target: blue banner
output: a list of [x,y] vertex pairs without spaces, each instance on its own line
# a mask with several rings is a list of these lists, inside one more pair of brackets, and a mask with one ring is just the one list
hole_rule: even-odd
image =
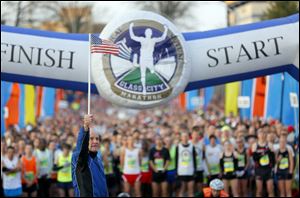
[[253,83],[253,79],[248,79],[250,80],[245,80],[241,82],[241,94],[239,95],[244,96],[246,96],[250,98],[250,107],[248,108],[244,108],[240,109],[240,114],[241,118],[246,119],[250,119],[251,117],[251,111],[252,99]]
[[19,104],[20,102],[19,106],[20,104],[19,109],[20,107],[19,114],[19,126],[20,128],[24,128],[25,126],[25,85],[23,84],[19,84],[20,88],[20,99]]
[[1,136],[3,136],[5,132],[6,128],[5,127],[5,116],[4,118],[5,108],[6,104],[10,97],[11,91],[12,83],[3,81],[1,81]]
[[[284,76],[284,85],[283,89],[284,91],[283,95],[282,114],[282,123],[285,125],[295,125],[295,120],[299,123],[299,108],[293,109],[295,108],[291,107],[290,98],[290,93],[292,92],[297,94],[298,100],[299,102],[299,83],[287,73],[285,73]],[[295,119],[295,115],[296,115],[296,119]],[[277,106],[273,107],[276,108],[276,107]],[[276,89],[278,88],[273,88]]]
[[278,73],[280,74],[275,74],[270,76],[269,79],[268,91],[267,95],[266,110],[265,116],[267,119],[270,118],[279,120],[280,118],[280,108],[275,108],[277,107],[281,107],[282,99],[282,95],[283,77],[283,73]]
[[213,97],[214,93],[214,87],[208,87],[204,89],[204,109],[206,109],[208,105],[211,101]]
[[55,93],[56,93],[54,88],[44,87],[43,99],[42,108],[42,116],[43,118],[47,117],[51,117],[54,116],[55,108]]
[[188,111],[192,111],[196,109],[197,107],[195,101],[198,98],[199,101],[199,91],[197,90],[192,90],[194,91],[190,91],[186,92],[186,97],[187,101],[186,104],[186,108]]

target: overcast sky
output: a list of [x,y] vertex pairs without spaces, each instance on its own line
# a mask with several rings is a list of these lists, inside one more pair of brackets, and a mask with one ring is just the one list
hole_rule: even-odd
[[[222,1],[193,1],[193,5],[189,14],[194,17],[184,18],[179,20],[182,24],[186,24],[187,27],[183,26],[177,26],[178,29],[183,32],[192,31],[202,31],[206,30],[222,28],[226,26],[227,22],[226,12],[226,4]],[[94,4],[93,13],[93,18],[95,22],[108,23],[110,19],[114,17],[115,14],[121,14],[125,12],[129,12],[133,10],[137,9],[136,2],[134,1],[85,1],[80,3],[84,4],[86,3],[90,3]],[[5,9],[5,5],[3,1],[1,1],[1,15],[4,10],[11,15],[10,20],[6,20],[8,25],[12,25],[15,18],[14,10],[9,11]],[[49,16],[43,12],[38,12],[37,17],[46,19],[44,20],[49,20]],[[62,1],[61,3],[71,3]]]
[[[191,10],[193,17],[186,20],[185,22],[189,28],[183,27],[178,27],[179,30],[184,31],[201,31],[221,28],[227,26],[227,15],[226,6],[224,2],[220,1],[193,1],[194,4]],[[107,1],[103,1],[99,2],[95,2],[95,6],[93,11],[94,21],[99,22],[107,23],[116,13],[120,14],[136,9],[136,5],[135,2],[123,2],[113,1],[115,2]],[[103,9],[105,9],[105,14],[102,13]]]

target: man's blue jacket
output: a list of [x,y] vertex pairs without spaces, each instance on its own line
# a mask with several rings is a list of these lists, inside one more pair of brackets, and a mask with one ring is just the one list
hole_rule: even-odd
[[102,162],[101,155],[89,151],[88,147],[89,143],[89,131],[86,133],[82,127],[78,135],[77,144],[72,156],[72,178],[75,195],[77,197],[108,197],[107,185]]

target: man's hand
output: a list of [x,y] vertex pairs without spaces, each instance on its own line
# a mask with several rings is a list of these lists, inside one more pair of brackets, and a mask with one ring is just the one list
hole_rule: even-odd
[[83,122],[84,120],[84,130],[86,133],[89,129],[93,120],[93,115],[91,114],[87,115],[85,115],[84,118]]

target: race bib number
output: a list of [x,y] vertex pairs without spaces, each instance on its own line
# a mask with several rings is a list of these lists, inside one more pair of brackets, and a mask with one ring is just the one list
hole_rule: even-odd
[[163,171],[164,169],[164,160],[161,158],[156,158],[155,161],[155,166],[158,171]]
[[288,163],[288,159],[289,158],[285,157],[280,160],[279,169],[287,169],[289,165]]
[[10,179],[12,179],[16,177],[17,175],[17,173],[11,173],[7,175]]
[[201,157],[197,155],[196,159],[197,163],[197,169],[200,169],[201,167],[202,161]]
[[224,162],[224,172],[227,173],[235,171],[234,170],[234,163],[231,161],[227,162]]
[[149,161],[144,159],[142,159],[141,171],[144,172],[148,172],[149,170]]
[[128,167],[132,169],[135,168],[136,163],[136,159],[134,158],[129,158],[128,163]]
[[211,175],[215,175],[220,173],[220,169],[219,164],[214,164],[210,165],[210,171]]
[[245,167],[245,155],[238,155],[238,167]]
[[25,172],[25,175],[24,175],[27,180],[32,181],[34,180],[34,174],[31,170],[30,172]]
[[48,159],[46,158],[42,159],[40,162],[40,166],[44,168],[47,167],[48,167]]
[[105,168],[105,173],[108,174],[112,174],[113,172],[113,166],[111,160]]
[[265,155],[261,157],[259,161],[259,162],[261,166],[265,166],[269,165],[270,162],[269,157],[268,155]]
[[183,168],[187,168],[189,165],[190,162],[191,164],[191,157],[189,152],[183,152],[182,155],[181,165]]

